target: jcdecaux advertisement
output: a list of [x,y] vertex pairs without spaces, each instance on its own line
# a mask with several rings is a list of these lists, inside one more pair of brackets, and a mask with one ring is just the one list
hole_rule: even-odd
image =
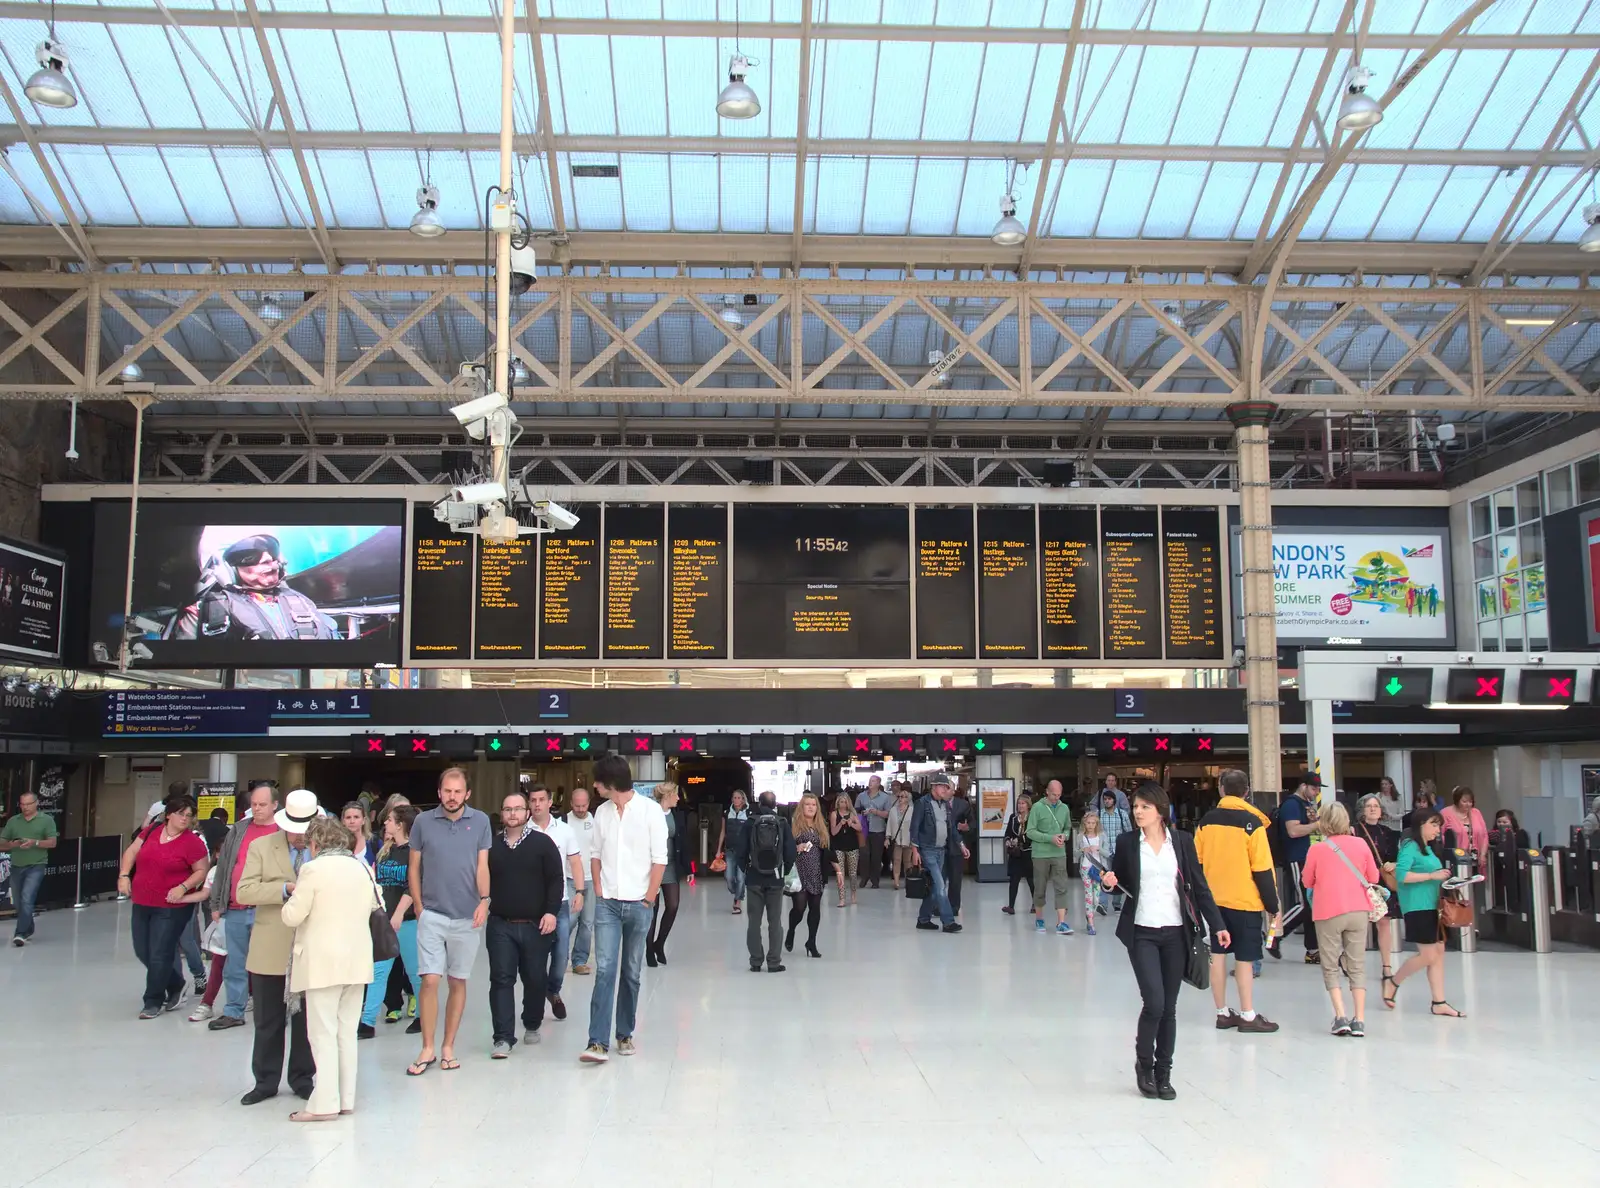
[[1274,531],[1272,553],[1277,628],[1280,642],[1377,643],[1387,641],[1441,642],[1450,639],[1447,599],[1450,593],[1445,542],[1442,533],[1397,530],[1379,533]]

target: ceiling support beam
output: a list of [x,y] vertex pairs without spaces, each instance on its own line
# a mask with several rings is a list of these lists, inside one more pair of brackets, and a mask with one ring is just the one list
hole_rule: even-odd
[[1065,108],[1066,97],[1075,61],[1079,35],[1082,31],[1087,0],[1075,0],[1063,61],[1044,147],[1038,158],[1039,169],[1030,216],[1017,270],[1021,279],[1029,276],[1037,242],[1041,217],[1058,139],[1067,147],[1063,155],[1062,169],[1072,153],[1070,145],[1072,132]]
[[4,74],[0,71],[0,93],[18,125],[41,172],[45,178],[68,224],[71,244],[86,265],[92,269],[101,266],[88,237],[51,163],[47,157],[35,132],[24,120],[23,112]]
[[330,271],[337,272],[341,266],[329,240],[328,231],[306,157],[293,116],[286,100],[286,95],[256,0],[243,0],[270,83],[274,102],[295,162],[313,220],[313,227],[309,229],[326,266]]
[[[561,190],[556,144],[550,113],[549,89],[542,43],[543,23],[538,11],[538,0],[526,0],[527,21],[539,108],[537,118],[541,152],[545,159],[550,190],[550,204],[554,229],[558,240],[565,240],[567,233],[564,206]],[[517,0],[500,0],[501,3],[514,5]]]
[[797,277],[803,261],[803,227],[805,188],[805,173],[809,127],[809,108],[811,73],[813,0],[802,0],[800,48],[798,78],[797,126],[794,151],[795,161],[795,183],[792,235],[791,270]]

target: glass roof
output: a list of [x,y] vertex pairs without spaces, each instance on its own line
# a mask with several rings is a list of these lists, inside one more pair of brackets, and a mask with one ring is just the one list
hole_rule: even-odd
[[[1026,217],[1042,183],[1041,237],[1255,239],[1285,168],[1289,190],[1271,214],[1279,220],[1320,163],[1354,46],[1338,0],[1091,0],[1066,91],[1067,133],[1042,171],[1073,6],[1070,0],[814,0],[802,233],[836,235],[987,236],[1009,182]],[[538,0],[563,226],[567,232],[791,233],[793,226],[801,57],[800,0]],[[48,11],[43,4],[0,4],[0,66],[84,224],[262,228],[308,226],[311,208],[276,110],[272,84],[242,0],[95,0],[57,18],[82,102],[68,111],[34,105],[21,94]],[[1539,176],[1513,232],[1535,243],[1575,239],[1592,186],[1568,183],[1592,170],[1600,130],[1589,66],[1600,46],[1600,1],[1500,0],[1415,77],[1324,192],[1304,230],[1305,239],[1448,242],[1488,241],[1531,166]],[[498,46],[491,0],[259,0],[268,42],[324,217],[332,229],[405,228],[424,175],[438,185],[449,227],[482,227],[480,195],[497,179]],[[1462,7],[1446,0],[1388,0],[1374,8],[1364,60],[1382,94]],[[516,106],[524,211],[538,230],[558,230],[539,136],[533,41],[518,15]],[[13,134],[0,178],[0,222],[33,223],[61,215],[34,154]],[[749,74],[764,110],[750,121],[719,119],[713,104],[734,46],[756,61]],[[573,177],[574,166],[616,166],[617,177]],[[1297,144],[1308,109],[1314,131]]]

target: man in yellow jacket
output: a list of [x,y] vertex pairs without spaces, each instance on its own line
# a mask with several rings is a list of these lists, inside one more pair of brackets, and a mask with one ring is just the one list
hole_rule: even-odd
[[[1211,984],[1217,1015],[1216,1029],[1233,1029],[1249,1033],[1272,1033],[1279,1028],[1253,1009],[1253,963],[1262,958],[1261,913],[1265,911],[1274,915],[1274,929],[1280,922],[1274,867],[1269,840],[1270,819],[1249,802],[1248,780],[1244,772],[1230,768],[1220,776],[1222,796],[1219,804],[1202,818],[1195,834],[1196,849],[1207,881],[1230,938],[1229,946],[1212,943]],[[1226,959],[1232,953],[1241,1009],[1236,1012],[1227,1007]]]

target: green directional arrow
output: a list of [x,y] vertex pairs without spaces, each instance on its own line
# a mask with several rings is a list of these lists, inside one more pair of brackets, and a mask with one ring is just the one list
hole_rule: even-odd
[[980,738],[973,741],[973,745],[974,749],[981,752],[986,748],[986,741]]
[[1060,750],[1065,751],[1069,748],[1070,744],[1068,739],[1062,738],[1058,739],[1057,746]]
[[1396,696],[1403,690],[1403,684],[1397,676],[1392,676],[1384,687],[1386,692],[1391,696]]
[[492,738],[488,745],[490,750],[496,752],[502,749],[502,741],[498,738]]
[[586,738],[582,738],[578,744],[580,751],[587,751],[590,747],[590,740]]
[[798,743],[798,749],[804,752],[809,751],[811,744],[809,739],[802,738]]

